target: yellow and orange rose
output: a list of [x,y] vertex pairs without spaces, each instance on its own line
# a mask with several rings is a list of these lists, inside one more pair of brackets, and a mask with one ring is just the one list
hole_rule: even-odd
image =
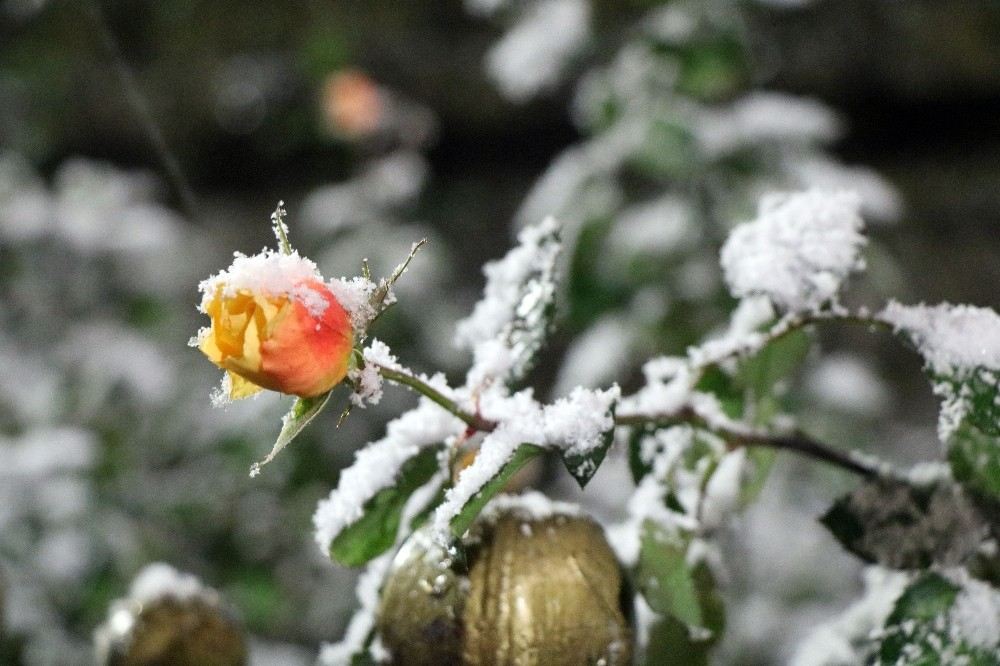
[[343,380],[347,373],[353,344],[353,334],[350,317],[315,269],[315,265],[295,254],[288,255],[267,252],[251,257],[239,255],[230,269],[202,283],[203,300],[200,309],[212,319],[210,327],[203,329],[197,340],[197,346],[211,361],[228,373],[229,398],[244,398],[265,388],[301,397],[312,397],[324,393]]

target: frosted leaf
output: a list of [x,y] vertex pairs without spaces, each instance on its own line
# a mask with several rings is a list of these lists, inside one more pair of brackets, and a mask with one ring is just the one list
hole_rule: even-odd
[[938,430],[940,439],[946,443],[968,417],[978,428],[991,435],[1000,435],[996,420],[1000,410],[997,400],[1000,368],[1000,315],[988,308],[950,304],[906,306],[891,301],[877,317],[892,325],[895,331],[906,335],[924,359],[926,369],[933,376],[935,394],[942,399]]
[[891,324],[897,332],[903,332],[912,340],[934,374],[958,378],[968,377],[977,367],[1000,371],[1000,315],[988,308],[943,303],[935,306],[905,306],[893,301],[879,315],[880,319]]
[[320,502],[313,517],[316,540],[322,552],[328,553],[333,540],[346,527],[362,517],[365,504],[379,492],[393,484],[403,464],[424,448],[443,442],[465,430],[465,424],[433,402],[423,399],[418,406],[389,423],[385,437],[370,444],[356,453],[354,463],[342,471],[337,488],[331,492],[328,498]]
[[615,385],[608,390],[589,390],[578,386],[568,397],[560,399],[544,408],[542,417],[544,425],[543,433],[544,441],[548,445],[562,448],[567,453],[573,455],[584,455],[602,444],[604,435],[614,427],[612,410],[620,398],[621,392],[619,386]]
[[859,253],[867,241],[862,233],[863,222],[858,212],[859,202],[855,195],[846,192],[830,193],[811,190],[806,192],[766,196],[761,201],[757,218],[734,229],[722,248],[721,263],[730,292],[737,297],[761,294],[768,296],[777,307],[789,312],[814,312],[836,302],[838,292],[847,277],[865,265]]
[[487,263],[483,270],[487,279],[482,300],[477,303],[471,315],[457,324],[455,340],[458,347],[473,350],[473,364],[468,373],[467,383],[472,387],[492,379],[519,378],[527,371],[546,334],[556,293],[555,266],[560,250],[557,222],[552,218],[548,218],[539,225],[525,228],[518,236],[519,243],[502,259]]
[[973,579],[965,569],[945,569],[940,571],[925,572],[907,587],[899,598],[883,629],[875,634],[878,660],[873,663],[899,665],[997,663],[1000,659],[1000,592],[984,582]]
[[589,35],[590,5],[584,0],[542,0],[530,5],[518,22],[487,55],[487,69],[504,95],[513,101],[522,102],[557,84],[570,59],[575,55]]

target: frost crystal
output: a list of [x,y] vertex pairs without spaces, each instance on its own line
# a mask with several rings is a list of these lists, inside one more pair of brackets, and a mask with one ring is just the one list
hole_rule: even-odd
[[363,352],[364,366],[350,371],[349,377],[354,383],[355,389],[350,398],[353,404],[363,408],[368,404],[374,405],[379,403],[383,394],[383,380],[379,370],[380,366],[392,369],[402,369],[387,345],[378,340],[373,338],[370,344]]
[[836,304],[837,292],[850,273],[864,267],[860,252],[866,241],[862,233],[863,223],[858,211],[860,203],[856,195],[844,192],[832,193],[811,190],[800,193],[765,196],[761,201],[757,219],[734,228],[721,251],[721,263],[730,292],[737,297],[759,294],[767,295],[782,310],[799,313],[817,311],[829,304]]
[[316,541],[323,552],[328,553],[332,542],[343,529],[361,518],[366,503],[380,491],[392,485],[402,465],[426,447],[443,442],[464,431],[466,425],[431,401],[423,399],[417,407],[389,423],[385,437],[370,444],[356,453],[355,462],[341,473],[338,486],[327,499],[320,502],[313,517]]

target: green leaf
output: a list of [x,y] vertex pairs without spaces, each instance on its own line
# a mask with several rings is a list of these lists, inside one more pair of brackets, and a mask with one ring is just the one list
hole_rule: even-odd
[[567,469],[580,486],[584,488],[600,467],[614,438],[615,427],[613,423],[616,404],[612,404],[608,411],[613,426],[600,434],[600,443],[584,454],[574,454],[567,451],[563,452],[562,459]]
[[641,662],[645,666],[708,666],[710,652],[712,645],[710,641],[699,641],[692,639],[689,629],[683,622],[671,616],[664,616],[649,627],[648,639]]
[[703,560],[691,565],[687,559],[691,536],[684,533],[669,534],[656,525],[648,521],[642,527],[639,560],[636,570],[636,585],[651,608],[659,614],[676,619],[693,631],[692,640],[711,643],[717,640],[724,626],[724,607],[716,589],[714,579],[708,566]]
[[984,541],[990,537],[989,524],[978,508],[956,484],[944,483],[931,487],[917,488],[898,481],[880,480],[864,483],[852,492],[838,499],[820,520],[846,549],[866,561],[893,568],[906,569],[926,568],[932,565],[955,566],[965,564],[976,555]]
[[403,511],[407,501],[414,492],[429,481],[439,469],[438,458],[442,446],[426,447],[403,465],[394,484],[380,491],[364,505],[362,517],[344,529],[333,539],[330,550],[332,558],[346,566],[359,566],[390,549],[395,543]]
[[754,422],[759,425],[768,422],[777,410],[778,389],[780,382],[788,378],[799,368],[806,358],[811,347],[811,338],[804,330],[795,330],[770,342],[755,354],[741,362],[734,378],[734,382],[745,391],[747,403],[743,413],[750,415],[747,409],[753,409]]
[[518,447],[510,459],[492,479],[488,482],[469,500],[458,514],[450,522],[451,531],[455,537],[461,537],[469,527],[489,500],[502,491],[511,477],[532,459],[542,454],[544,449],[535,445],[526,443]]
[[332,391],[328,391],[322,395],[310,398],[297,398],[289,412],[283,418],[281,431],[270,453],[262,460],[253,464],[250,473],[252,477],[258,475],[262,466],[272,461],[276,455],[292,441],[328,404]]
[[954,431],[947,443],[949,462],[955,479],[970,489],[982,493],[995,500],[1000,500],[1000,438],[988,434],[967,420]]

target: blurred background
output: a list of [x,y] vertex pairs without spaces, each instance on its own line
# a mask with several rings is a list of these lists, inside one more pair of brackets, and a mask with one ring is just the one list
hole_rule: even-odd
[[[400,303],[374,332],[411,366],[460,378],[467,361],[451,344],[451,326],[476,300],[483,262],[504,254],[519,226],[555,213],[566,223],[567,248],[559,330],[532,379],[543,396],[555,396],[578,384],[636,386],[642,360],[656,353],[676,354],[722,324],[732,304],[721,285],[716,252],[729,227],[751,217],[762,191],[815,186],[857,188],[870,226],[869,271],[852,285],[847,301],[877,308],[887,299],[1000,306],[1000,6],[992,1],[477,0],[262,3],[0,0],[0,637],[0,664],[79,664],[90,658],[91,635],[141,566],[164,560],[217,588],[249,631],[253,663],[312,663],[320,642],[338,640],[354,605],[353,572],[332,565],[313,543],[310,515],[354,453],[412,398],[391,388],[380,405],[355,414],[337,431],[334,409],[254,480],[246,472],[270,447],[287,403],[273,395],[214,410],[207,399],[219,376],[186,342],[203,323],[196,310],[198,281],[228,264],[232,251],[255,252],[272,240],[267,218],[279,199],[286,201],[293,241],[329,277],[358,274],[363,257],[384,274],[423,236],[432,241],[398,286]],[[832,616],[858,593],[861,570],[813,520],[852,479],[798,460],[782,459],[757,502],[723,533],[729,622],[718,663],[783,664],[811,626]],[[882,336],[831,330],[788,393],[789,404],[812,433],[907,465],[937,457],[936,410],[917,358]],[[557,469],[543,471],[539,482],[611,522],[621,516],[624,465],[612,459],[583,497]]]

